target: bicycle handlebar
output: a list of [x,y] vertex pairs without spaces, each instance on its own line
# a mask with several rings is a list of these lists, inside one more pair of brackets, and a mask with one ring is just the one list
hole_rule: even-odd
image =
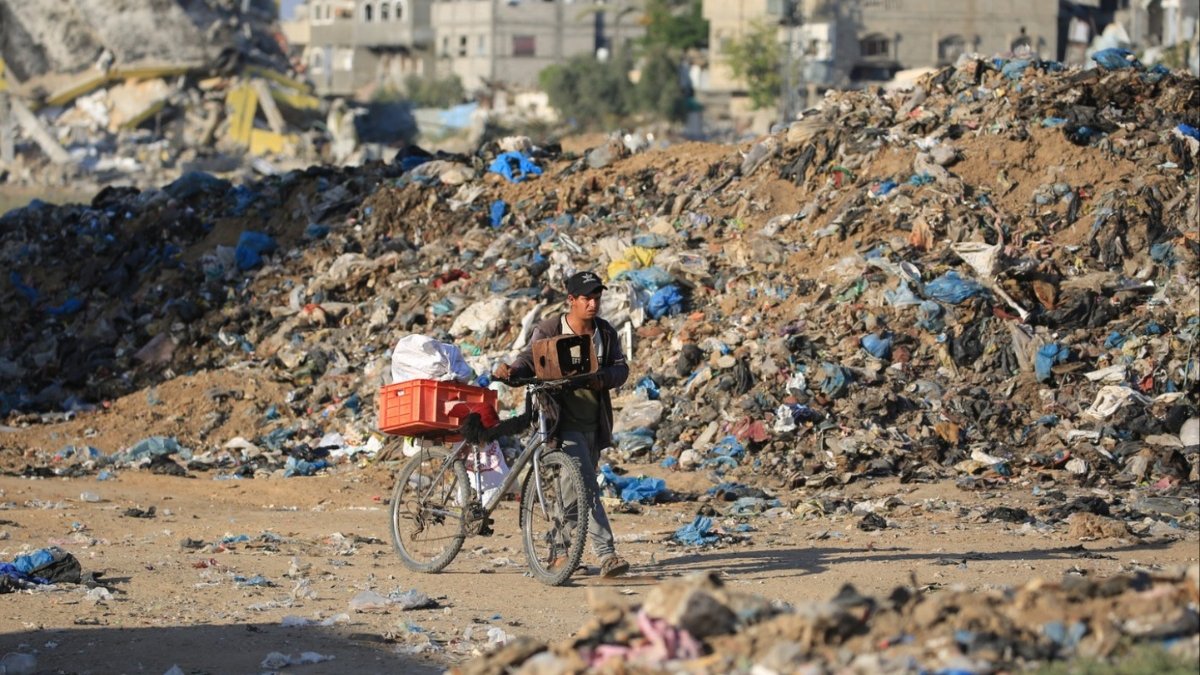
[[597,373],[587,373],[560,378],[552,379],[543,379],[535,377],[522,378],[512,377],[506,379],[498,378],[493,379],[509,386],[515,387],[533,385],[541,385],[541,388],[548,388],[589,381],[597,376]]

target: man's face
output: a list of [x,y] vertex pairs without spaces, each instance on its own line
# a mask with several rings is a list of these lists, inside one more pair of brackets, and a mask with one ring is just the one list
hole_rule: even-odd
[[588,295],[568,296],[569,308],[569,313],[576,318],[587,319],[593,319],[597,316],[603,291],[597,291]]

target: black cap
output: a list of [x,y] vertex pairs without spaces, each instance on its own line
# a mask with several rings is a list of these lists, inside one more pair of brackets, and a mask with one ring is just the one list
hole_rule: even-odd
[[606,290],[606,286],[604,286],[599,277],[594,272],[584,271],[575,274],[568,278],[566,285],[568,295],[577,297],[590,295],[599,291]]

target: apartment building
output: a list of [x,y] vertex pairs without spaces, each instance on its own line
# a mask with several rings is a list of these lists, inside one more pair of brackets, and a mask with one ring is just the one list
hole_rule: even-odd
[[778,27],[778,40],[792,49],[798,63],[802,63],[805,83],[823,86],[848,86],[856,81],[889,79],[896,70],[952,63],[963,52],[1001,53],[1019,51],[1054,59],[1059,47],[1059,2],[1040,0],[704,0],[703,11],[710,24],[710,61],[709,88],[735,92],[742,85],[732,77],[725,54],[729,44],[751,32],[757,21]]
[[348,96],[375,87],[401,87],[405,77],[411,74],[427,74],[431,69],[430,60],[434,34],[430,21],[432,0],[307,0],[304,10],[308,24],[308,43],[304,58],[309,78],[320,95]]
[[400,87],[408,74],[436,77],[458,74],[468,92],[496,84],[517,89],[536,88],[540,70],[580,54],[605,55],[643,34],[644,30],[638,22],[641,0],[307,0],[302,15],[309,28],[304,60],[309,77],[321,95],[351,95],[379,87]]
[[436,36],[436,60],[438,75],[457,74],[468,91],[492,84],[502,84],[520,89],[537,87],[539,73],[548,66],[581,54],[608,54],[643,34],[644,30],[636,20],[641,3],[630,0],[591,1],[578,0],[439,0],[433,4],[432,23]]

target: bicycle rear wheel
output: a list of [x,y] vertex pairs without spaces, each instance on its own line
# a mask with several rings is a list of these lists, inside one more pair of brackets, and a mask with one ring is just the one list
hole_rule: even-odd
[[394,548],[407,568],[417,572],[434,573],[443,570],[460,551],[466,536],[466,511],[469,494],[469,485],[464,465],[460,460],[445,466],[449,452],[446,447],[423,448],[406,463],[397,477],[390,509],[391,535]]
[[555,586],[563,584],[580,564],[587,533],[589,515],[594,495],[585,484],[579,467],[574,459],[562,452],[550,452],[540,459],[542,500],[538,494],[538,484],[533,470],[525,477],[520,508],[520,519],[525,553],[533,576],[544,584]]

